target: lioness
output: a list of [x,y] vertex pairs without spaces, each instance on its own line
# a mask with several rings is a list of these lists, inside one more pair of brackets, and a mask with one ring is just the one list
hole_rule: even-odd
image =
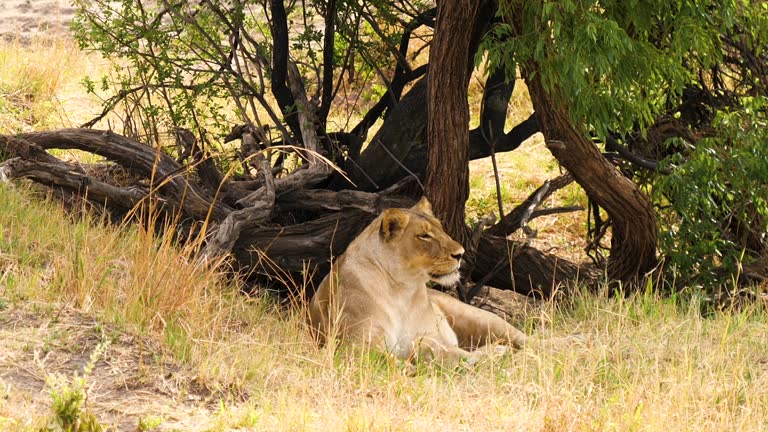
[[348,247],[345,253],[332,264],[331,272],[322,282],[310,304],[310,323],[321,344],[332,335],[357,343],[378,345],[400,358],[412,358],[422,355],[453,363],[463,358],[474,361],[478,355],[469,351],[489,343],[510,345],[521,348],[526,342],[527,336],[496,315],[464,303],[446,294],[427,287],[428,280],[446,286],[455,285],[460,280],[459,267],[464,248],[445,233],[438,219],[433,215],[430,203],[424,197],[410,209],[400,208],[387,209],[368,226]]

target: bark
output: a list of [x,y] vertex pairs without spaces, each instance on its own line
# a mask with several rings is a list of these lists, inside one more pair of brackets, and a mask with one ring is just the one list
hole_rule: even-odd
[[425,167],[426,155],[426,136],[427,114],[426,106],[427,94],[427,78],[422,78],[412,88],[386,118],[381,128],[371,140],[370,144],[361,154],[358,164],[353,164],[348,171],[350,178],[359,189],[366,191],[373,191],[380,190],[394,183],[413,172],[422,176],[424,171],[414,170],[403,163],[404,160],[417,160]]
[[213,259],[218,256],[222,256],[230,253],[237,239],[243,231],[257,226],[268,221],[271,217],[275,202],[275,183],[268,161],[262,159],[258,161],[259,173],[264,182],[264,186],[252,194],[247,207],[231,212],[222,223],[215,226],[211,231],[202,254],[204,259]]
[[476,130],[483,138],[492,142],[500,139],[504,134],[504,128],[509,100],[514,90],[515,82],[514,72],[512,77],[508,80],[505,68],[498,68],[486,80],[481,107],[479,126]]
[[41,146],[21,138],[17,137],[0,135],[0,156],[17,157],[29,161],[33,161],[51,163],[55,164],[61,162],[59,159],[47,153]]
[[469,137],[468,133],[469,111],[467,100],[470,71],[467,65],[473,34],[473,28],[478,10],[478,2],[465,0],[447,0],[439,4],[434,38],[430,53],[431,75],[429,80],[427,105],[428,113],[427,131],[428,145],[428,159],[426,181],[426,196],[430,199],[435,215],[442,220],[446,232],[460,242],[464,243],[467,233],[465,222],[465,204],[469,194]]
[[303,286],[308,283],[307,295],[313,293],[316,286],[328,272],[331,257],[340,255],[355,237],[376,216],[360,210],[347,210],[320,217],[311,221],[289,226],[262,227],[261,229],[244,232],[238,239],[233,249],[233,254],[236,260],[241,266],[241,273],[264,276],[278,284],[286,286],[293,292],[300,292]]
[[77,168],[61,162],[54,163],[12,158],[0,164],[0,178],[8,179],[13,178],[28,178],[42,184],[49,186],[54,189],[64,189],[84,196],[88,199],[112,208],[118,208],[125,212],[129,211],[142,202],[147,196],[147,191],[131,187],[125,188],[117,187],[90,177],[77,170]]
[[[494,150],[496,154],[504,152],[512,151],[518,148],[521,144],[539,131],[539,127],[535,112],[527,119],[515,126],[507,133],[503,133],[499,135],[494,134],[495,146]],[[470,131],[470,159],[473,160],[488,157],[491,153],[485,137],[481,128],[477,128]]]
[[632,181],[625,177],[608,162],[593,143],[572,124],[564,102],[545,90],[538,74],[533,73],[538,66],[529,62],[524,68],[529,90],[547,146],[554,156],[574,177],[594,202],[606,211],[613,221],[611,249],[607,267],[609,279],[631,282],[653,269],[657,263],[656,254],[657,230],[653,209],[649,199]]
[[271,7],[272,15],[271,26],[273,42],[272,51],[273,55],[272,62],[271,85],[272,92],[286,121],[293,135],[299,137],[300,133],[299,121],[296,115],[295,101],[287,84],[288,78],[289,45],[288,26],[288,19],[283,0],[271,0]]
[[285,212],[296,211],[312,211],[316,212],[341,211],[348,209],[357,209],[372,214],[377,214],[386,208],[399,207],[408,207],[413,205],[412,200],[402,197],[348,190],[336,192],[319,189],[308,190],[302,189],[291,192],[280,198],[279,205],[280,210]]
[[311,165],[320,165],[324,163],[317,156],[321,149],[320,141],[316,129],[320,122],[317,116],[316,107],[309,101],[297,67],[294,63],[289,62],[288,67],[288,83],[290,91],[297,106],[297,112],[302,140],[303,147],[309,151],[305,156]]
[[[367,138],[368,132],[373,125],[383,114],[391,112],[399,103],[402,91],[407,84],[421,78],[427,73],[428,65],[423,65],[406,74],[396,74],[388,89],[375,105],[371,107],[360,122],[353,128],[351,132],[363,139]],[[388,116],[385,114],[384,119],[386,120]]]
[[[202,253],[203,259],[210,259],[230,253],[238,239],[244,231],[258,227],[271,219],[276,197],[276,182],[272,175],[269,162],[257,155],[259,172],[264,184],[257,190],[236,202],[244,208],[231,212],[222,223],[216,225],[211,231],[207,244]],[[331,169],[320,157],[320,143],[316,129],[319,123],[316,110],[309,102],[297,68],[294,63],[289,62],[287,72],[288,86],[295,101],[298,109],[297,114],[302,137],[302,144],[307,151],[304,155],[308,162],[308,167],[294,172],[300,174],[286,177],[284,183],[291,181],[288,185],[281,185],[285,190],[291,185],[296,185],[295,180],[299,178],[299,186],[304,186],[310,179],[317,177],[324,179],[330,174]]]
[[160,151],[111,132],[85,129],[61,129],[49,131],[21,134],[16,137],[34,143],[45,149],[76,149],[96,154],[121,165],[130,172],[151,180],[151,185],[178,205],[187,216],[199,220],[205,220],[210,216],[214,220],[221,220],[232,210],[229,206],[214,200],[199,186],[191,180],[187,168],[178,164],[174,159]]
[[322,100],[318,116],[324,131],[331,105],[333,96],[334,64],[334,31],[336,16],[336,0],[328,0],[326,4],[325,25],[323,40],[323,66],[322,89]]
[[581,266],[553,255],[544,253],[523,243],[510,241],[503,238],[485,234],[480,240],[475,259],[475,267],[471,275],[474,280],[480,280],[489,274],[494,273],[488,280],[487,285],[502,289],[512,290],[521,294],[544,298],[550,297],[557,291],[568,294],[577,281],[588,287],[598,280],[600,272],[591,267]]
[[[367,137],[368,130],[381,115],[385,112],[391,112],[392,108],[400,101],[401,95],[405,85],[419,78],[425,74],[427,69],[427,65],[423,65],[412,71],[410,65],[404,61],[397,61],[392,81],[386,92],[374,106],[368,111],[364,117],[352,131],[363,138]],[[400,45],[398,51],[400,59],[406,59],[408,54],[411,37],[414,30],[423,25],[434,27],[434,21],[436,12],[436,8],[432,8],[413,18],[406,26],[401,36]]]
[[175,131],[177,143],[183,150],[181,155],[176,161],[181,164],[189,157],[192,162],[188,165],[193,165],[202,185],[209,193],[214,194],[219,188],[223,179],[223,174],[220,172],[209,153],[199,145],[198,141],[194,134],[189,130],[178,127]]

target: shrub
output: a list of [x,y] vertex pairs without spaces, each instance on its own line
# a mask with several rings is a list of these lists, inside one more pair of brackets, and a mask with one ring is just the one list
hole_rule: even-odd
[[701,140],[687,155],[677,154],[664,161],[672,171],[671,175],[658,178],[654,188],[656,200],[663,209],[660,213],[660,248],[669,266],[685,281],[695,281],[699,286],[718,287],[739,275],[742,265],[765,253],[768,246],[766,237],[768,218],[768,130],[768,99],[747,97],[740,101],[740,109],[718,112],[713,123],[717,135]]

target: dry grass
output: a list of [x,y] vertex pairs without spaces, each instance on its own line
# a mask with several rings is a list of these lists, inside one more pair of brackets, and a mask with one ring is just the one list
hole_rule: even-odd
[[[624,300],[586,294],[557,309],[543,303],[527,320],[539,334],[560,336],[576,332],[585,336],[587,342],[556,351],[532,348],[487,360],[471,369],[443,370],[419,364],[415,373],[407,373],[400,364],[378,354],[315,347],[307,333],[301,307],[284,311],[266,301],[246,298],[214,268],[196,264],[189,251],[135,228],[107,228],[94,221],[74,221],[53,204],[41,204],[23,188],[1,188],[0,194],[1,255],[4,268],[0,293],[2,303],[16,308],[31,304],[48,305],[54,312],[62,302],[118,332],[160,342],[160,351],[182,362],[199,383],[216,390],[219,405],[204,405],[213,413],[192,430],[229,430],[240,427],[262,430],[580,430],[764,430],[768,416],[768,357],[763,348],[767,314],[757,307],[703,319],[697,307],[646,294]],[[23,415],[6,410],[0,401],[0,420],[23,426]],[[96,370],[110,367],[112,359],[108,355],[96,362]],[[7,376],[8,365],[0,365],[0,376]]]
[[92,98],[84,97],[85,92],[79,81],[88,73],[95,72],[102,67],[94,57],[84,55],[69,38],[55,38],[35,37],[27,44],[22,44],[17,40],[7,41],[0,38],[0,133],[11,133],[59,127],[83,122],[91,115],[90,110],[95,107]]
[[[49,422],[51,402],[42,383],[49,373],[82,374],[82,359],[97,351],[93,372],[87,377],[90,406],[106,426],[127,430],[509,430],[563,431],[647,430],[762,431],[768,428],[768,354],[763,349],[768,318],[764,310],[756,306],[730,313],[701,317],[697,303],[658,297],[651,291],[627,299],[582,294],[557,308],[548,303],[540,304],[519,326],[545,336],[585,335],[585,342],[558,350],[530,348],[500,357],[490,357],[474,367],[444,370],[420,363],[413,373],[382,354],[318,347],[309,339],[302,305],[290,309],[275,306],[268,300],[241,296],[239,287],[225,276],[226,267],[199,264],[193,257],[193,249],[133,226],[105,227],[97,218],[74,219],[56,205],[43,202],[23,185],[0,185],[0,430],[37,430]],[[0,104],[7,103],[7,96],[33,89],[34,100],[56,99],[55,94],[80,79],[61,71],[78,64],[80,54],[70,53],[32,80],[32,72],[14,70],[31,54],[4,45],[0,50]],[[510,209],[543,181],[557,174],[557,167],[535,139],[501,161],[506,206]],[[557,247],[557,240],[577,251],[580,220],[534,223],[542,239]],[[493,182],[487,160],[472,164],[475,210],[494,207]],[[46,127],[38,118],[60,119],[49,124],[68,126],[66,116],[17,116],[15,110],[1,116],[0,132]],[[549,205],[569,205],[584,202],[577,189],[560,192]],[[10,84],[5,78],[30,73],[30,80]],[[112,388],[139,389],[122,400]],[[169,380],[169,385],[146,386],[146,381]],[[514,104],[524,111],[525,101],[516,96]],[[186,377],[169,390],[174,377]],[[48,52],[51,57],[67,49]],[[21,386],[24,376],[32,383]]]

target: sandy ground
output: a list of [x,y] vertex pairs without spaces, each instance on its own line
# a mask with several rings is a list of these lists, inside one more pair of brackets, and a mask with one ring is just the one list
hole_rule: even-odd
[[208,427],[218,400],[226,397],[212,392],[200,385],[193,373],[176,363],[154,342],[98,323],[92,318],[66,307],[56,309],[46,305],[28,304],[22,309],[11,306],[0,310],[0,430],[21,430],[38,423],[51,415],[51,387],[46,381],[57,375],[70,382],[83,374],[85,366],[92,361],[91,356],[100,345],[104,352],[97,356],[92,372],[87,377],[87,410],[96,415],[101,424],[117,431],[137,431],[139,420],[162,419],[156,430],[177,430],[194,431]]
[[[56,376],[70,382],[82,375],[96,348],[102,345],[106,349],[98,358],[91,373],[87,377],[87,410],[95,414],[100,423],[114,431],[137,431],[140,420],[161,419],[160,424],[151,430],[176,430],[193,431],[208,428],[219,399],[227,396],[211,392],[199,383],[194,373],[178,363],[155,342],[99,323],[91,317],[65,306],[21,302],[15,305],[6,304],[2,298],[3,290],[0,286],[0,431],[26,430],[51,416],[51,386],[47,382]],[[69,34],[69,24],[76,11],[67,0],[0,0],[0,39],[26,44],[38,36],[60,36]]]
[[68,1],[62,0],[0,0],[0,38],[8,40],[17,40],[21,43],[26,43],[33,37],[44,33],[48,35],[69,32],[68,25],[74,14],[75,10]]

